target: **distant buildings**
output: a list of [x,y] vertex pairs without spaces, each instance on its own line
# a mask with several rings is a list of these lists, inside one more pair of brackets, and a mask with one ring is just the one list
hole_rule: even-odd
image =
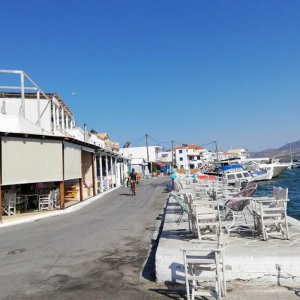
[[132,165],[135,169],[136,172],[141,173],[142,176],[146,175],[150,173],[152,169],[152,164],[157,162],[159,157],[159,154],[162,148],[159,146],[151,146],[145,147],[147,146],[141,147],[134,147],[120,148],[119,152],[125,157],[126,157],[132,160]]

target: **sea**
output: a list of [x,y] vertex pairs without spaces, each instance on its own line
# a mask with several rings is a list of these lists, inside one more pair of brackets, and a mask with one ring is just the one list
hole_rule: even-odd
[[279,176],[271,180],[267,181],[258,182],[258,188],[255,196],[272,196],[272,190],[273,186],[279,187],[288,188],[288,196],[289,200],[287,208],[287,212],[289,216],[294,218],[300,220],[300,168],[293,169],[289,169],[284,172]]

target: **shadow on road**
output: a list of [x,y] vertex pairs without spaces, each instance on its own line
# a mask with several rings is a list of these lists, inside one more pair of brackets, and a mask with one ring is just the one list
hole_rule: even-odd
[[181,296],[178,292],[177,292],[173,290],[174,291],[167,289],[149,289],[149,291],[155,292],[161,295],[175,300],[184,299],[183,297],[185,296],[183,292]]

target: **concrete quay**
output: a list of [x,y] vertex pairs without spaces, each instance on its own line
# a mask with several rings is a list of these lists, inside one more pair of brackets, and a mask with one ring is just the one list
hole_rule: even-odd
[[[289,217],[290,240],[285,240],[278,238],[272,238],[264,242],[261,237],[249,234],[242,236],[237,234],[229,236],[226,235],[225,260],[226,274],[227,280],[233,284],[237,282],[243,282],[257,285],[275,285],[293,288],[300,288],[300,222]],[[202,241],[194,240],[189,230],[187,216],[185,215],[181,223],[177,225],[176,221],[178,218],[180,210],[179,206],[174,199],[170,197],[165,210],[165,218],[160,237],[156,255],[156,277],[158,282],[177,284],[184,284],[184,274],[183,255],[181,250],[196,247],[201,247]]]

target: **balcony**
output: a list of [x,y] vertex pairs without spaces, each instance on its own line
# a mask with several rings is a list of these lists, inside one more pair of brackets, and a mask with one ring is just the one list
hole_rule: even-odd
[[35,134],[48,135],[52,135],[52,133],[44,129],[32,122],[27,119],[23,118],[22,116],[1,114],[0,117],[0,131],[3,132],[14,133]]

